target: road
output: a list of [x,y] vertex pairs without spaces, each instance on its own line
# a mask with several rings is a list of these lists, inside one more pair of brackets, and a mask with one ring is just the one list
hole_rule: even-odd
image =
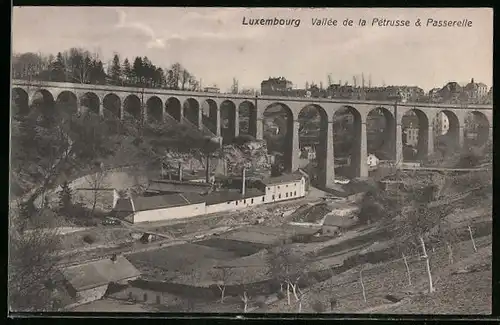
[[492,169],[490,168],[450,168],[430,167],[411,167],[407,166],[405,167],[401,167],[401,169],[406,170],[427,171],[437,171],[462,172],[485,171],[490,170]]

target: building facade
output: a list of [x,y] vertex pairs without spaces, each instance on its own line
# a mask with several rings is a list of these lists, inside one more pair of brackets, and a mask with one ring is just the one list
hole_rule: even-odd
[[261,82],[261,94],[264,95],[285,95],[289,92],[291,92],[293,87],[293,83],[291,81],[287,80],[284,77],[272,78],[271,77],[267,80],[265,80]]
[[269,203],[281,201],[303,197],[306,195],[305,186],[305,177],[300,174],[291,174],[270,178],[261,182],[264,189],[265,193],[265,203]]
[[409,127],[404,130],[405,137],[406,135],[405,143],[406,145],[416,147],[418,143],[418,141],[419,129],[414,127]]
[[377,167],[379,163],[379,159],[373,154],[369,154],[367,157],[367,164],[369,168],[375,168]]
[[60,270],[60,276],[57,280],[75,301],[69,307],[76,306],[100,299],[104,296],[110,283],[125,283],[137,279],[141,274],[124,256],[114,256],[110,259],[104,259],[81,264],[65,268]]
[[476,83],[472,77],[470,84],[469,82],[464,88],[464,90],[468,97],[469,101],[475,102],[479,102],[480,101],[486,97],[488,92],[488,86],[483,83]]
[[435,135],[442,135],[446,134],[449,129],[449,120],[445,113],[439,112],[441,113],[437,114],[433,121],[433,128]]
[[114,211],[116,217],[132,223],[161,221],[194,217],[214,213],[237,210],[259,205],[304,197],[307,190],[306,177],[299,173],[273,177],[263,181],[256,181],[254,187],[246,189],[247,183],[244,175],[241,190],[221,190],[202,195],[195,193],[180,193],[165,195],[142,196],[118,199]]

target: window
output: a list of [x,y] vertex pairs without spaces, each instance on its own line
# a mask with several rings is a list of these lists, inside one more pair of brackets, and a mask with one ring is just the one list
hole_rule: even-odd
[[251,204],[255,203],[254,202],[254,199],[251,199]]
[[275,200],[275,195],[272,195],[272,200]]
[[236,199],[235,204],[238,205],[238,201]]
[[296,187],[296,185],[298,184],[294,183],[294,187]]
[[281,186],[277,186],[278,190],[280,187]]
[[270,190],[270,187],[267,187],[267,190]]
[[288,192],[284,193],[286,194],[286,197],[288,197]]
[[294,196],[296,196],[296,191],[294,191]]
[[265,202],[265,197],[262,197],[262,202]]
[[246,204],[246,199],[245,200],[244,198],[243,203]]
[[228,201],[227,204],[230,204],[231,202],[232,201]]
[[279,194],[278,198],[281,199],[281,194]]
[[288,184],[285,186],[288,187]]

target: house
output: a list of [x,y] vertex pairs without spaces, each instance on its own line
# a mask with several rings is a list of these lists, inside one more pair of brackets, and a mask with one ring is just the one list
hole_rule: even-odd
[[220,93],[220,88],[215,86],[210,86],[212,87],[204,87],[203,91],[205,92],[214,93]]
[[129,281],[137,279],[141,274],[125,257],[114,255],[112,258],[104,259],[68,267],[59,271],[60,274],[59,281],[74,300],[75,302],[72,306],[78,305],[101,299],[107,291],[109,283],[126,283]]
[[269,77],[268,80],[263,80],[261,83],[261,94],[264,95],[285,95],[286,93],[291,91],[293,87],[293,83],[291,81],[287,80],[283,77],[273,78]]
[[195,193],[177,193],[175,194],[163,195],[144,197],[146,196],[138,196],[129,198],[119,199],[115,207],[116,217],[134,223],[177,219],[180,218],[192,217],[205,214],[205,201],[203,197]]
[[367,157],[367,164],[370,170],[371,169],[375,169],[378,165],[380,160],[373,154],[369,154]]
[[282,201],[291,199],[295,199],[306,195],[306,177],[300,173],[295,173],[291,174],[285,174],[280,176],[272,177],[262,181],[260,187],[261,190],[265,191],[265,201],[266,203]]

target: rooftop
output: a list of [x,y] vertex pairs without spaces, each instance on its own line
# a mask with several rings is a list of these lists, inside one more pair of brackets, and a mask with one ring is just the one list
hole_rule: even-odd
[[123,256],[118,256],[116,261],[113,262],[110,258],[69,267],[61,270],[61,272],[64,277],[72,286],[75,290],[79,291],[93,288],[108,284],[111,282],[116,282],[138,276],[142,274]]
[[[149,183],[149,187],[154,186],[159,186],[172,184],[177,185],[191,185],[199,187],[211,187],[211,185],[207,183],[192,182],[185,180],[181,181],[177,180],[150,180]],[[189,179],[196,179],[200,177],[198,177],[189,177]]]
[[205,201],[207,205],[211,205],[225,202],[239,200],[256,197],[265,195],[265,193],[257,189],[253,188],[247,188],[243,196],[240,191],[225,191],[213,192],[202,197],[204,201]]
[[134,197],[133,200],[135,211],[141,211],[150,210],[173,207],[202,203],[205,201],[203,197],[198,194],[194,193],[175,193],[177,194],[163,195],[144,197],[142,196]]
[[268,178],[262,181],[265,185],[273,185],[278,184],[295,182],[300,180],[304,177],[302,174],[298,173],[293,173],[291,174],[285,174],[280,176]]

